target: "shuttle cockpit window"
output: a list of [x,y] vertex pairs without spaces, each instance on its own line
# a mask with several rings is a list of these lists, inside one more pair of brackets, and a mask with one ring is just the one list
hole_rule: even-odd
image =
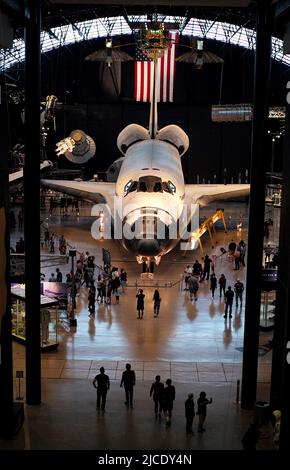
[[163,182],[162,185],[163,191],[167,192],[173,195],[176,191],[176,188],[174,184],[170,181],[166,182]]
[[171,194],[171,192],[169,186],[167,182],[163,182],[162,185],[162,187],[163,191],[167,192]]
[[139,184],[139,191],[144,192],[148,191],[147,190],[147,185],[145,181],[140,181]]
[[138,191],[143,192],[162,192],[162,183],[161,178],[154,176],[148,175],[139,178]]
[[[138,186],[137,191],[140,192],[153,192],[158,193],[167,192],[171,194],[173,194],[176,192],[176,188],[174,184],[170,181],[164,182],[162,182],[161,178],[154,176],[153,176],[147,175],[149,176],[144,176],[139,178]],[[128,192],[132,192],[132,185],[134,185],[134,191],[135,189],[135,181],[130,187]]]
[[129,193],[133,192],[137,190],[137,183],[138,185],[137,181],[130,180],[124,187],[124,191],[126,196]]
[[126,185],[124,187],[124,192],[127,193],[128,193],[133,182],[132,178],[131,181],[130,179],[128,183],[126,183]]
[[169,179],[168,184],[169,187],[171,192],[174,193],[176,192],[176,187]]
[[156,192],[162,192],[162,186],[161,181],[157,181],[159,182],[155,182],[153,187],[153,191]]

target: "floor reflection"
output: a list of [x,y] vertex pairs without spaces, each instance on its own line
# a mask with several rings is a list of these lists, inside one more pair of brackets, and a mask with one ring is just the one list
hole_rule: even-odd
[[[88,215],[89,209],[86,214],[81,211],[78,221],[75,216],[60,217],[57,213],[47,218],[50,230],[55,232],[57,239],[62,233],[70,244],[82,252],[88,251],[94,255],[96,264],[102,264],[102,248],[108,248],[111,253],[112,263],[120,269],[124,267],[127,272],[129,286],[124,294],[120,296],[120,305],[116,305],[114,296],[111,305],[96,304],[95,318],[89,318],[87,304],[88,293],[86,288],[82,286],[80,294],[77,298],[77,328],[67,332],[60,325],[58,330],[59,344],[58,350],[49,356],[61,359],[87,359],[153,361],[163,360],[176,361],[187,361],[191,360],[207,362],[225,360],[234,362],[242,360],[242,352],[236,353],[243,345],[243,325],[244,307],[233,313],[232,321],[224,322],[223,316],[225,305],[217,290],[212,300],[208,281],[200,283],[197,301],[190,301],[188,292],[179,288],[178,282],[187,264],[192,264],[197,259],[202,262],[199,250],[188,252],[184,257],[184,251],[177,248],[163,258],[155,273],[155,281],[165,280],[177,284],[171,288],[158,287],[162,299],[159,317],[154,319],[152,297],[156,286],[144,287],[145,299],[145,310],[143,320],[137,320],[135,281],[140,282],[140,267],[130,253],[124,251],[120,245],[109,240],[98,242],[91,238],[90,231],[92,220]],[[245,282],[245,268],[241,267],[240,271],[234,271],[233,262],[228,260],[227,255],[220,256],[222,246],[227,249],[229,241],[233,239],[237,242],[241,239],[247,240],[247,208],[246,204],[223,203],[227,220],[233,229],[227,234],[217,228],[216,245],[213,250],[205,236],[203,242],[205,252],[211,257],[215,256],[215,263],[214,267],[217,278],[224,272],[228,284],[233,286],[238,278]],[[206,216],[215,211],[216,203],[202,210],[202,215]],[[47,277],[58,267],[51,265],[42,268]],[[235,221],[241,219],[241,212],[243,219],[243,228],[241,232],[236,230]],[[70,270],[70,264],[62,264],[60,268],[64,277]],[[18,230],[14,235],[19,238]]]

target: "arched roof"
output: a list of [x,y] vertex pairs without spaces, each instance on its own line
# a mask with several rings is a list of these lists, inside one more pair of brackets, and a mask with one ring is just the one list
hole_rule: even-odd
[[[41,49],[43,53],[48,52],[59,47],[83,41],[110,36],[118,36],[132,34],[131,22],[136,22],[136,16],[132,17],[119,15],[114,17],[96,18],[55,27],[41,33]],[[191,36],[210,39],[238,46],[252,50],[255,49],[256,35],[255,30],[238,25],[220,21],[197,18],[175,17],[168,16],[164,18],[164,22],[169,23],[178,23],[183,36]],[[15,39],[13,49],[4,51],[0,49],[0,70],[6,70],[16,64],[25,60],[25,48],[23,39]],[[272,37],[272,58],[290,66],[290,55],[283,55],[283,41],[276,37]],[[146,23],[148,19],[146,15],[138,15],[138,23]]]

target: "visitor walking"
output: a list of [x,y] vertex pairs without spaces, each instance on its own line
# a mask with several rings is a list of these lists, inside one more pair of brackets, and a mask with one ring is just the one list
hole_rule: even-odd
[[229,318],[232,318],[232,309],[234,294],[233,289],[232,291],[231,286],[228,286],[228,289],[225,294],[226,304],[224,317],[226,320],[228,311],[229,309]]
[[138,319],[143,319],[144,309],[144,300],[145,296],[142,289],[140,289],[137,293],[136,297],[137,299],[137,305]]
[[191,275],[188,280],[187,283],[190,295],[190,301],[192,301],[194,296],[194,300],[197,301],[197,294],[199,287],[199,283],[197,279],[192,275]]
[[217,277],[216,279],[215,273],[212,273],[210,277],[210,289],[212,293],[212,298],[214,298],[214,294],[217,287]]
[[202,433],[203,431],[204,433],[205,429],[203,426],[206,418],[207,410],[207,405],[212,403],[212,398],[209,399],[209,401],[206,397],[206,393],[204,391],[200,393],[200,396],[198,400],[197,401],[198,409],[199,423],[198,428],[198,432]]
[[162,406],[165,416],[166,420],[166,424],[168,427],[171,423],[172,413],[173,407],[173,403],[175,399],[175,388],[172,384],[171,378],[166,380],[166,385],[167,385],[164,389],[162,402]]
[[222,295],[222,291],[224,296],[225,296],[226,288],[226,278],[224,274],[221,274],[221,275],[218,282],[219,282],[220,296],[219,294],[220,299]]
[[124,383],[125,395],[125,405],[129,408],[129,404],[132,409],[133,407],[133,391],[136,381],[135,373],[134,370],[131,370],[131,364],[127,363],[126,365],[126,369],[122,374],[122,375],[120,386],[122,388]]
[[154,406],[155,418],[159,417],[159,419],[161,419],[162,405],[162,401],[164,389],[164,385],[161,381],[161,379],[160,375],[155,376],[155,381],[151,386],[150,393],[150,397],[153,395]]
[[154,316],[155,318],[158,317],[160,309],[160,306],[161,298],[158,290],[155,290],[153,297],[154,305]]
[[193,434],[192,428],[194,416],[195,416],[195,412],[194,397],[192,393],[189,393],[188,396],[187,400],[185,402],[185,407],[186,427],[186,433],[189,434]]
[[238,279],[234,286],[235,297],[236,303],[236,307],[238,307],[238,301],[240,301],[240,307],[242,307],[243,299],[244,284]]
[[[110,387],[110,381],[108,375],[105,374],[105,370],[103,366],[100,369],[100,374],[96,375],[93,381],[93,385],[97,390],[97,400],[96,409],[99,410],[101,406],[101,408],[103,412],[105,411],[106,399],[107,393]],[[97,387],[96,385],[97,382]]]

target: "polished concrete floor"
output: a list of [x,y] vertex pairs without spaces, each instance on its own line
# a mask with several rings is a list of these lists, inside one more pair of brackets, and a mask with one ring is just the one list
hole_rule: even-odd
[[[27,418],[25,428],[13,443],[0,443],[0,448],[61,449],[140,448],[156,449],[167,448],[224,449],[240,449],[242,436],[252,418],[252,412],[241,411],[236,402],[237,379],[241,379],[242,363],[244,308],[233,310],[233,319],[224,321],[224,303],[216,290],[215,299],[211,298],[208,282],[201,282],[197,302],[192,302],[180,281],[185,266],[201,256],[198,251],[185,254],[177,248],[163,259],[156,270],[153,284],[157,283],[162,299],[159,318],[154,318],[152,296],[156,286],[140,277],[140,268],[132,257],[117,243],[110,241],[97,242],[89,236],[92,219],[89,215],[90,207],[82,206],[79,218],[74,213],[62,218],[59,214],[50,215],[43,211],[43,220],[57,236],[63,234],[67,240],[81,252],[88,251],[95,256],[97,263],[102,264],[102,247],[110,248],[113,265],[125,268],[128,274],[128,285],[125,294],[120,297],[120,304],[116,305],[113,296],[111,305],[96,305],[95,319],[88,317],[87,302],[87,289],[83,286],[77,299],[77,329],[58,324],[58,337],[59,345],[57,351],[42,354],[43,404],[38,407],[26,407]],[[227,247],[230,240],[246,240],[248,208],[244,203],[223,203],[229,232],[225,234],[220,228],[217,232],[213,248],[206,235],[203,240],[205,250],[211,257],[216,256],[215,271],[219,276],[223,272],[232,286],[237,279],[245,280],[245,267],[235,272],[233,264],[226,255],[220,256],[220,247]],[[152,405],[148,397],[151,382],[158,372],[164,380],[170,376],[176,386],[177,394],[171,430],[165,430],[164,423],[156,423],[152,414]],[[190,391],[197,397],[203,388],[215,401],[209,408],[207,432],[201,436],[197,433],[191,438],[186,437],[184,430],[184,400]],[[257,399],[268,400],[271,368],[271,351],[268,345],[272,333],[261,333],[260,340]],[[113,382],[108,399],[108,409],[105,416],[95,416],[95,394],[91,382],[102,364]],[[136,404],[133,411],[127,412],[123,404],[123,391],[118,385],[125,362],[131,362],[136,372],[137,382],[135,389]],[[44,260],[41,270],[48,278],[58,265],[64,276],[70,269],[70,264],[60,264],[55,255],[47,255],[44,248]],[[145,295],[145,312],[143,320],[136,320],[136,283],[143,286]],[[14,343],[14,370],[25,370],[25,347]],[[259,444],[263,448],[272,448],[272,441],[268,432]],[[216,204],[202,209],[201,216],[206,217],[215,211]],[[275,243],[278,221],[270,232],[270,241]],[[25,397],[25,379],[22,379],[20,395]],[[237,231],[236,226],[242,219],[243,231]],[[71,430],[69,437],[64,430],[68,426]],[[16,230],[14,240],[20,235]],[[19,394],[15,386],[15,396]],[[168,287],[169,281],[174,287]]]

